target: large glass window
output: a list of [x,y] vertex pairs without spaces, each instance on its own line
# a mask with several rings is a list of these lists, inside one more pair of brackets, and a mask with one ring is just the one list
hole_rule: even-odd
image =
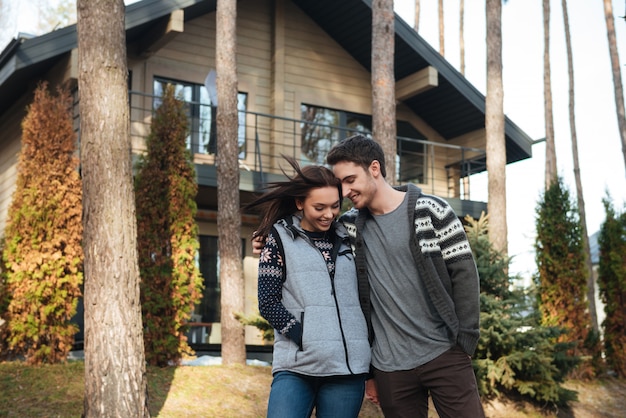
[[219,272],[218,238],[214,236],[208,236],[200,235],[199,240],[200,246],[198,256],[199,268],[204,280],[204,287],[202,299],[195,309],[194,313],[199,316],[199,322],[220,322],[220,297],[221,291],[220,287]]
[[301,107],[301,145],[303,158],[313,164],[324,164],[326,155],[334,144],[351,135],[357,132],[361,132],[368,136],[371,134],[371,116],[363,115],[343,111],[302,104]]
[[[217,150],[216,108],[212,103],[207,90],[203,85],[155,77],[153,86],[154,94],[153,108],[159,108],[166,84],[174,85],[177,97],[186,102],[190,128],[190,132],[187,138],[187,148],[194,153],[203,154],[215,154]],[[246,132],[245,115],[247,105],[247,93],[238,93],[238,110],[239,126],[238,130],[239,158],[245,159]]]
[[[200,235],[199,240],[200,247],[198,253],[198,260],[199,268],[204,280],[204,289],[202,298],[200,302],[196,307],[194,311],[196,322],[215,323],[220,322],[220,300],[221,290],[219,274],[219,260],[218,237],[214,236]],[[242,240],[242,257],[244,256],[243,251],[245,248],[245,240]]]
[[[366,115],[339,110],[301,104],[301,145],[302,159],[312,164],[325,164],[325,157],[333,145],[343,139],[356,133],[361,133],[371,138],[372,120],[371,115]],[[398,137],[396,163],[396,179],[402,182],[424,183],[426,178],[426,146],[416,140],[424,140],[424,136],[406,121],[397,121],[397,133]]]
[[396,179],[401,183],[414,183],[423,184],[427,182],[427,163],[428,161],[427,148],[423,142],[418,142],[418,140],[423,140],[424,136],[420,133],[411,125],[408,122],[400,121],[397,124],[397,133],[398,137],[397,144],[396,169]]

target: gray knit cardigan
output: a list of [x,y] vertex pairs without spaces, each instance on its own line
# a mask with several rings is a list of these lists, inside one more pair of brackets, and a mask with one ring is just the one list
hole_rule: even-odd
[[[480,312],[479,295],[479,279],[475,262],[462,223],[447,202],[435,196],[423,194],[417,186],[410,184],[395,188],[408,194],[409,222],[408,227],[415,231],[409,243],[418,272],[424,282],[430,298],[439,314],[449,328],[457,343],[467,354],[472,355],[476,348],[479,337],[479,316]],[[368,327],[370,342],[374,339],[371,320],[370,289],[366,267],[363,238],[361,233],[366,219],[370,214],[368,209],[354,209],[341,216],[339,220],[345,225],[352,240],[358,279],[360,304],[365,315]]]

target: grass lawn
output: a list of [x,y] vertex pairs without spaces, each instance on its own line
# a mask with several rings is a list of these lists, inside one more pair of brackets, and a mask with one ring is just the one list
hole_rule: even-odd
[[[176,418],[181,417],[231,418],[265,417],[267,400],[271,382],[271,369],[266,366],[221,366],[186,366],[161,368],[148,367],[149,407],[152,417]],[[84,366],[83,361],[73,361],[60,365],[27,366],[20,362],[10,362],[0,363],[0,417],[80,417],[83,410]],[[485,405],[486,415],[491,418],[571,417],[580,418],[614,418],[626,416],[626,381],[614,379],[605,379],[587,383],[575,381],[567,382],[566,387],[579,391],[579,401],[573,404],[570,411],[550,412],[540,411],[528,404],[508,402],[493,402]],[[359,418],[379,418],[383,416],[377,407],[365,401]],[[430,416],[438,417],[433,410]]]

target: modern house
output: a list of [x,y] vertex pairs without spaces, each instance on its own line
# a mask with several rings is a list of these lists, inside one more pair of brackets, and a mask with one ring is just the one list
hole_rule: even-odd
[[[370,133],[372,124],[371,62],[371,0],[238,0],[236,57],[239,89],[240,193],[242,203],[248,201],[266,182],[281,178],[282,153],[297,158],[302,164],[321,163],[333,143],[357,131]],[[153,111],[165,84],[173,83],[188,105],[192,129],[187,144],[194,153],[199,189],[197,199],[200,249],[198,258],[205,283],[205,293],[193,319],[213,326],[194,330],[191,345],[220,344],[220,288],[218,270],[216,169],[215,164],[215,110],[211,94],[211,71],[215,68],[216,0],[143,0],[126,7],[126,28],[133,155],[143,153]],[[447,198],[461,218],[467,214],[478,217],[487,204],[471,200],[471,176],[485,171],[485,97],[398,16],[395,21],[395,64],[398,148],[396,180],[416,183],[426,192]],[[0,54],[0,231],[5,227],[7,212],[15,186],[17,161],[21,146],[21,123],[38,81],[47,79],[51,85],[69,81],[77,95],[77,39],[76,24],[38,37],[14,39]],[[252,214],[243,214],[241,235],[244,251],[243,265],[246,285],[246,312],[256,311],[256,283],[257,263],[248,240],[258,221]],[[508,164],[531,157],[531,139],[507,117],[505,128]],[[248,328],[245,342],[250,345],[263,344],[256,329]],[[81,107],[77,99],[74,110],[77,130]]]

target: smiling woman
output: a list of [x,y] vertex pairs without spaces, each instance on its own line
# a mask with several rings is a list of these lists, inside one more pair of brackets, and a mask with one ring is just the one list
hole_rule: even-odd
[[301,168],[293,158],[285,157],[297,174],[285,181],[270,184],[269,191],[248,205],[247,209],[261,208],[261,224],[257,231],[259,235],[267,238],[259,259],[258,296],[260,314],[274,327],[273,378],[268,407],[267,417],[309,417],[314,407],[318,416],[327,415],[332,411],[337,416],[357,418],[361,408],[365,387],[365,377],[369,370],[370,352],[367,327],[359,301],[356,283],[356,270],[347,232],[344,226],[336,221],[342,199],[341,183],[327,167],[312,165]]

